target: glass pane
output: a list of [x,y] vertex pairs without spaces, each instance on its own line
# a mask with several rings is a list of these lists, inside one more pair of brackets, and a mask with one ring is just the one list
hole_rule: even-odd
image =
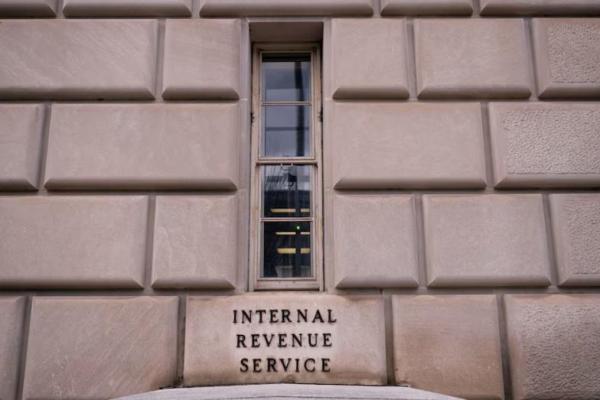
[[311,166],[279,165],[263,166],[263,201],[264,217],[307,217],[311,216],[310,208],[311,204]]
[[309,222],[263,222],[263,268],[262,277],[273,278],[285,278],[312,277],[311,258],[311,227]]
[[311,106],[271,106],[263,106],[263,142],[262,155],[269,157],[303,157],[311,155],[310,124]]
[[310,101],[310,54],[265,54],[262,59],[263,77],[263,101]]

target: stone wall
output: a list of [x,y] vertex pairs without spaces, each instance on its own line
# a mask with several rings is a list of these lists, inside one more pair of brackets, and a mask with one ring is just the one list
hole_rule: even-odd
[[324,124],[324,286],[329,295],[377,298],[384,306],[372,311],[373,332],[383,332],[375,359],[385,360],[381,384],[409,386],[472,399],[600,399],[600,169],[600,1],[591,0],[143,0],[0,0],[0,399],[99,399],[205,381],[202,345],[185,341],[204,324],[195,312],[199,299],[244,296],[248,289],[250,130],[250,44],[253,26],[261,23],[322,24]]

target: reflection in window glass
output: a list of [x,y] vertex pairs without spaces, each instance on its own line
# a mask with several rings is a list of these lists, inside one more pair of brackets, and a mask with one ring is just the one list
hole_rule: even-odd
[[305,157],[311,155],[310,126],[311,106],[290,106],[272,105],[263,107],[263,142],[262,155],[268,157]]
[[309,222],[263,222],[263,236],[264,244],[262,277],[269,278],[287,278],[312,277],[311,258],[311,227]]
[[310,203],[311,191],[311,166],[283,165],[272,165],[263,167],[263,203],[264,217],[271,217],[275,218],[288,217],[311,217]]
[[262,59],[263,77],[263,101],[310,101],[310,54],[265,54]]

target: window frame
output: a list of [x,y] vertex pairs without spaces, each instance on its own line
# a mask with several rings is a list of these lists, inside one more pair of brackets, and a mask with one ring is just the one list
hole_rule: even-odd
[[[322,178],[322,102],[321,69],[321,47],[319,43],[253,43],[252,54],[251,152],[251,191],[250,260],[249,291],[268,290],[323,290],[323,226],[322,211],[323,207]],[[266,165],[310,165],[312,178],[311,189],[311,207],[314,214],[310,217],[287,217],[275,219],[280,222],[295,221],[309,221],[311,225],[311,263],[314,277],[278,278],[269,278],[261,277],[263,266],[263,222],[275,220],[263,217],[263,191],[262,182],[263,176],[261,167]],[[287,54],[300,53],[311,53],[311,135],[312,157],[261,157],[263,116],[262,109],[262,81],[263,71],[261,67],[263,53],[278,53]],[[305,105],[306,101],[292,101],[284,103],[291,105]]]

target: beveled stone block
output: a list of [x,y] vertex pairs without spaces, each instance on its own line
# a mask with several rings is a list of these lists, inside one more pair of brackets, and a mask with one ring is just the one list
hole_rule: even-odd
[[241,36],[241,20],[166,20],[163,80],[163,99],[238,99],[240,90]]
[[332,48],[332,96],[337,99],[368,98],[380,99],[393,98],[405,99],[409,97],[407,71],[406,28],[404,20],[366,19],[335,19],[331,22]]
[[600,336],[600,295],[506,295],[505,300],[513,395],[514,400],[559,398],[580,399],[591,399],[600,397]]
[[25,301],[25,297],[1,297],[0,302],[0,382],[0,398],[4,400],[17,400],[17,385],[22,338],[23,316]]
[[190,17],[192,14],[192,0],[63,0],[63,12],[65,16],[70,17]]
[[600,103],[492,103],[489,108],[491,136],[495,175],[495,186],[499,188],[528,187],[600,187],[600,109]]
[[51,189],[236,189],[238,173],[240,123],[239,105],[231,103],[216,104],[156,104],[54,105],[50,129],[45,186]]
[[424,99],[447,98],[528,98],[531,93],[531,87],[525,23],[521,20],[499,19],[431,19],[414,21],[418,97]]
[[495,296],[479,295],[455,295],[435,296],[423,295],[421,296],[392,296],[395,376],[397,384],[408,385],[412,387],[446,394],[463,398],[494,399],[504,399],[499,323]]
[[425,16],[432,15],[463,15],[465,16],[473,14],[473,7],[472,0],[381,0],[381,16],[408,15],[421,15]]
[[550,203],[557,261],[558,266],[559,284],[566,286],[583,286],[600,285],[600,194],[551,194]]
[[237,255],[237,196],[207,195],[205,196],[159,196],[156,201],[156,213],[154,231],[152,286],[156,288],[170,288],[177,287],[219,289],[233,289],[236,285],[238,260]]
[[324,294],[289,293],[255,294],[226,297],[188,297],[185,335],[184,386],[272,383],[298,383],[380,385],[386,383],[386,367],[383,298],[373,296],[347,297]]
[[34,297],[32,306],[23,394],[23,399],[87,399],[112,398],[154,390],[174,384],[176,373],[178,302],[177,297],[141,297],[133,298],[111,297]]
[[56,13],[57,0],[0,0],[0,17],[54,17]]
[[0,287],[27,288],[139,288],[143,286],[147,216],[147,198],[140,196],[107,196],[29,197],[13,196],[0,198],[0,257],[2,267],[0,271]]
[[202,17],[230,17],[253,16],[369,16],[373,14],[373,4],[372,0],[205,0],[199,12]]
[[0,66],[0,99],[152,99],[155,84],[157,21],[145,20],[58,20],[4,20],[0,26]]
[[332,159],[333,181],[336,189],[438,188],[481,188],[485,186],[485,164],[480,105],[476,104],[372,103],[331,103],[331,128],[333,154],[328,156]]
[[495,15],[521,15],[525,16],[530,15],[545,15],[549,16],[572,15],[596,15],[600,14],[600,3],[596,0],[480,0],[481,14],[486,16]]
[[38,185],[38,176],[41,146],[44,109],[43,105],[15,104],[2,104],[0,108],[0,190],[35,190]]
[[591,97],[600,97],[600,19],[533,19],[533,35],[539,95],[540,98]]
[[430,287],[506,286],[550,286],[549,263],[542,197],[538,194],[524,194],[522,195],[427,195],[423,197],[426,255],[428,275],[428,283]]
[[333,219],[334,241],[333,246],[335,274],[335,284],[337,288],[367,288],[414,287],[418,286],[418,268],[416,234],[416,221],[413,197],[404,195],[356,194],[338,194],[334,196]]

